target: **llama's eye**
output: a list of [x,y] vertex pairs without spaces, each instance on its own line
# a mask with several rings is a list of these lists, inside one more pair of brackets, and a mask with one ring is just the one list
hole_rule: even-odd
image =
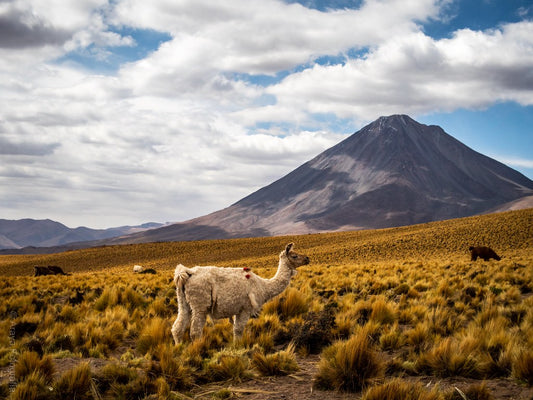
[[297,255],[291,255],[292,258],[296,259],[297,257]]

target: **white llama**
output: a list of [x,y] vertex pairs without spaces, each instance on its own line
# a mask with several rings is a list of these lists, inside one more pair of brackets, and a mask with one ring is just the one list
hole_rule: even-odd
[[309,263],[309,258],[292,251],[293,243],[289,243],[285,250],[280,253],[278,269],[274,277],[270,279],[264,279],[251,272],[249,268],[225,268],[210,266],[188,268],[180,264],[175,268],[174,281],[176,285],[178,304],[178,316],[172,327],[172,333],[175,343],[179,343],[190,323],[190,335],[192,340],[200,338],[208,314],[216,319],[223,318],[229,318],[233,323],[234,340],[239,339],[250,316],[259,312],[263,304],[282,292],[289,284],[291,279],[296,273],[296,268]]

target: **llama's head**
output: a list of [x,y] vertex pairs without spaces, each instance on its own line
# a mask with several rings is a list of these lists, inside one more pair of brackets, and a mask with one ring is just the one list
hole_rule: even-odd
[[287,261],[287,265],[293,270],[293,274],[297,273],[296,272],[296,268],[300,267],[300,266],[309,264],[310,261],[308,256],[299,254],[293,251],[292,249],[294,245],[293,243],[289,243],[284,251],[280,255],[280,259],[285,258]]

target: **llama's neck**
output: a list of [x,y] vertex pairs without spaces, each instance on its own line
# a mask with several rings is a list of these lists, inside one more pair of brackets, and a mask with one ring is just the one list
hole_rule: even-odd
[[288,286],[292,277],[293,273],[291,269],[287,264],[287,260],[281,257],[280,259],[277,271],[274,277],[270,279],[265,280],[265,293],[266,297],[265,301],[267,301],[279,294]]

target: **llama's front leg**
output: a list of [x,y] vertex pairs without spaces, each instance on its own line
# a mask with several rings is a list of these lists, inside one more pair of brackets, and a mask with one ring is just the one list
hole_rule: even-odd
[[191,327],[190,332],[191,340],[195,340],[200,338],[202,335],[203,328],[205,324],[206,320],[207,314],[206,312],[198,312],[193,310],[192,314]]
[[250,313],[248,312],[243,312],[235,316],[234,324],[233,328],[234,338],[234,342],[241,338],[242,335],[245,327],[250,317]]
[[186,308],[180,309],[178,315],[178,316],[173,325],[171,330],[175,344],[178,344],[181,340],[190,322],[190,311]]

